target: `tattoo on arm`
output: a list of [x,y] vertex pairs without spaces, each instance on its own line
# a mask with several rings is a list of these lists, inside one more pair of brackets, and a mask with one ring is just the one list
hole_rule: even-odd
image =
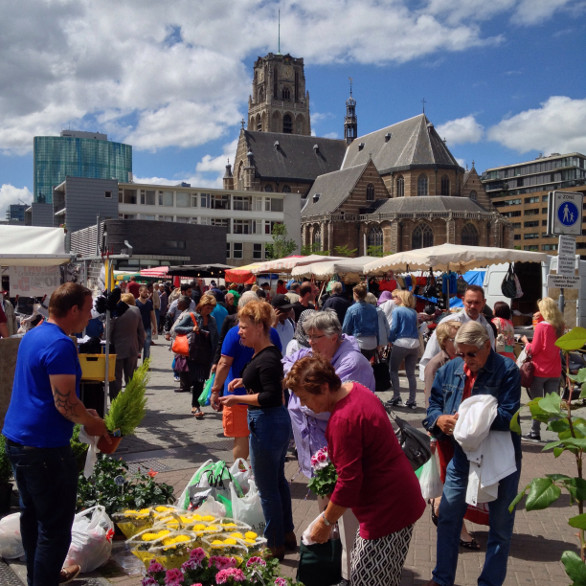
[[76,396],[74,401],[71,400],[71,393],[68,391],[61,391],[55,386],[52,387],[55,405],[59,412],[67,419],[74,422],[79,418],[79,407],[80,403]]

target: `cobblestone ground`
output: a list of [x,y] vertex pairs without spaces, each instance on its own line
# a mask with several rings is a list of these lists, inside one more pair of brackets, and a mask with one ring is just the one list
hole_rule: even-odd
[[[178,496],[199,465],[209,458],[231,460],[231,442],[223,436],[220,416],[207,407],[204,420],[196,420],[190,413],[190,398],[187,394],[173,392],[179,385],[174,382],[170,367],[172,358],[166,342],[159,341],[152,349],[152,370],[148,393],[148,413],[136,436],[124,439],[117,453],[130,464],[146,466],[159,472],[157,479],[173,485]],[[569,549],[577,550],[577,532],[567,525],[569,499],[563,496],[553,508],[528,513],[523,509],[517,512],[506,585],[549,584],[561,585],[570,583],[559,560],[563,551]],[[409,553],[404,567],[401,586],[420,585],[430,579],[435,562],[436,532],[428,510],[416,525]],[[112,560],[98,571],[71,582],[78,586],[94,584],[128,586],[140,585],[142,568],[125,549],[123,542],[115,542]],[[541,445],[524,443],[521,486],[527,485],[531,478],[549,473],[575,474],[575,464],[567,454],[555,460],[551,453],[541,454]],[[289,460],[285,471],[291,482],[295,525],[298,537],[318,513],[315,498],[307,492],[306,479],[298,473],[297,461]],[[456,585],[475,585],[483,563],[487,534],[486,527],[470,524],[469,528],[483,548],[480,552],[461,550]],[[288,555],[282,564],[282,575],[295,577],[298,555]],[[423,408],[403,414],[405,418],[419,425],[424,416]],[[13,562],[10,566],[26,584],[22,562]],[[423,394],[420,388],[418,402],[423,405]],[[390,398],[390,393],[380,393],[384,400]],[[406,389],[406,379],[402,378],[401,383]],[[541,435],[548,440],[547,432]],[[578,514],[575,507],[571,513]]]

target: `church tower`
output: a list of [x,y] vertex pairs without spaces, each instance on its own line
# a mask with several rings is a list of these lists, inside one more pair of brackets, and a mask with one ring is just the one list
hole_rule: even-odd
[[357,136],[356,102],[352,95],[352,80],[350,77],[350,95],[346,102],[346,114],[344,122],[344,136],[346,144],[350,144]]
[[309,103],[309,94],[305,88],[304,62],[302,58],[293,58],[290,54],[285,55],[269,53],[267,56],[258,58],[254,65],[254,75],[252,87],[252,94],[249,98],[248,124],[247,130],[256,131],[307,135],[311,134]]

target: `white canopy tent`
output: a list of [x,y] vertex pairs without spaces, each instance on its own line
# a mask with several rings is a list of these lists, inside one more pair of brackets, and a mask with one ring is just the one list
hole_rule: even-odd
[[541,262],[547,259],[547,255],[543,253],[493,247],[468,246],[445,243],[441,245],[397,253],[377,259],[364,265],[364,273],[370,275],[381,275],[390,270],[401,271],[423,270],[431,268],[435,270],[451,270],[456,272],[463,273],[474,268],[508,262]]
[[253,274],[276,273],[291,273],[294,268],[316,262],[329,260],[331,261],[344,259],[345,257],[314,255],[300,256],[291,256],[260,263],[251,270]]
[[66,253],[64,247],[64,232],[62,228],[56,228],[25,226],[4,225],[0,227],[0,266],[55,266],[68,263],[71,259],[71,255]]

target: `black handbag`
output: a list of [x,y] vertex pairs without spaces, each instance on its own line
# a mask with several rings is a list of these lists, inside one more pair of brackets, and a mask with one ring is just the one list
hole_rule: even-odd
[[413,470],[417,470],[431,458],[430,438],[428,434],[417,429],[409,423],[388,410],[389,415],[397,424],[398,428],[395,432],[400,445],[412,466]]
[[332,539],[322,544],[314,544],[307,546],[301,542],[300,547],[300,554],[297,574],[296,578],[298,582],[302,582],[306,586],[328,586],[336,584],[340,582],[342,578],[341,573],[341,566],[342,548],[340,539]]
[[389,368],[388,358],[385,358],[384,354],[382,355],[377,352],[374,357],[374,361],[372,365],[375,382],[375,392],[383,392],[387,390],[391,387],[391,382]]
[[509,263],[509,267],[507,272],[502,282],[501,287],[502,294],[506,297],[513,299],[517,296],[517,289],[514,274],[513,268],[511,263]]

